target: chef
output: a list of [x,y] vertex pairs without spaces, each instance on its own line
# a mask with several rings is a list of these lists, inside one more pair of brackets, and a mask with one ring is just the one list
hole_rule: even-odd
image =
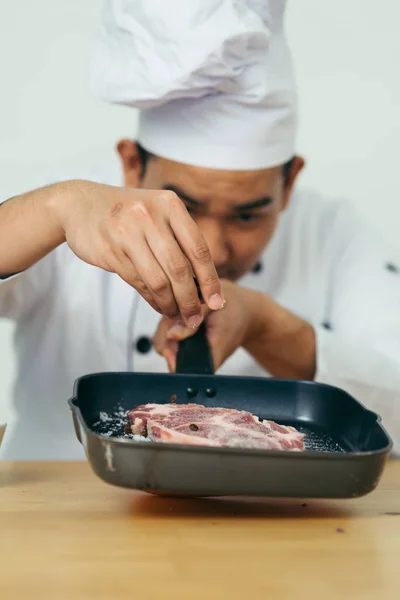
[[[75,378],[90,372],[128,370],[161,372],[174,369],[177,341],[193,333],[205,318],[215,366],[221,374],[287,377],[314,380],[343,388],[381,416],[399,451],[400,447],[400,276],[393,250],[375,235],[346,202],[297,188],[297,178],[305,163],[295,152],[296,104],[290,57],[283,31],[284,3],[256,3],[249,0],[194,0],[173,9],[172,2],[115,0],[105,5],[91,71],[91,86],[101,99],[141,109],[136,140],[124,139],[117,144],[115,163],[95,174],[87,174],[11,199],[0,207],[0,316],[16,321],[15,344],[19,361],[14,400],[15,418],[7,430],[2,449],[3,459],[80,459],[84,454],[74,435],[67,402]],[[197,277],[206,303],[201,307],[195,292],[193,273]]]

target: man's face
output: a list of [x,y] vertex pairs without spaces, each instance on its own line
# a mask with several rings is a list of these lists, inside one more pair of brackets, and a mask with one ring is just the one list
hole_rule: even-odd
[[[140,182],[141,187],[148,189],[166,189],[174,191],[180,198],[199,227],[209,247],[215,264],[220,277],[232,280],[236,280],[253,268],[275,231],[280,213],[284,210],[288,202],[293,181],[284,186],[282,166],[254,171],[230,171],[199,168],[157,157],[153,157],[148,161],[144,175]],[[135,160],[125,161],[126,155],[120,150],[122,141],[118,147],[123,164],[125,176],[125,185],[129,187],[137,187],[138,177]]]

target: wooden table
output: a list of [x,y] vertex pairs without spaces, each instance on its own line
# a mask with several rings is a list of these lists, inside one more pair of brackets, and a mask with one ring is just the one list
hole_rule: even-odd
[[400,599],[400,460],[389,463],[377,490],[364,498],[346,501],[183,499],[161,498],[108,486],[96,478],[85,463],[0,463],[0,598],[22,600],[117,600],[121,598],[136,600],[225,600],[287,600]]

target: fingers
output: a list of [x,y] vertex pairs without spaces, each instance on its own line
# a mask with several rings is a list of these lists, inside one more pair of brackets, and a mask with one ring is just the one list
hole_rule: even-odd
[[170,218],[170,224],[175,237],[190,263],[196,276],[198,282],[204,299],[210,309],[217,310],[223,307],[225,302],[220,281],[208,247],[199,229],[191,217],[182,203],[178,199],[175,210],[171,211]]
[[176,358],[178,350],[178,341],[167,339],[167,333],[169,328],[175,323],[168,318],[162,318],[153,339],[153,345],[158,354],[162,356],[166,359],[168,366],[170,372],[175,372],[176,364]]
[[[188,327],[197,328],[202,322],[202,305],[194,279],[196,277],[202,296],[208,307],[214,310],[222,308],[224,300],[220,282],[208,248],[197,226],[191,218],[183,204],[175,194],[167,191],[155,192],[141,190],[135,192],[135,198],[124,198],[113,210],[105,228],[105,237],[116,257],[113,262],[117,264],[115,271],[141,294],[154,308],[170,318],[181,316]],[[129,258],[130,265],[126,262],[125,255]]]
[[193,269],[174,237],[173,233],[166,219],[165,212],[160,205],[158,215],[154,210],[152,214],[145,206],[141,213],[136,213],[136,220],[128,224],[129,231],[124,231],[123,240],[118,240],[131,260],[140,277],[144,282],[152,297],[154,302],[160,307],[163,314],[171,318],[181,315],[187,326],[197,328],[202,322],[201,304],[193,276]]
[[110,270],[120,276],[127,284],[136,289],[146,302],[148,302],[156,312],[163,314],[162,310],[153,297],[146,285],[137,272],[129,257],[122,251],[119,256],[113,255],[112,259],[109,262],[109,270]]
[[167,362],[168,368],[171,373],[174,373],[176,370],[176,364],[178,349],[178,345],[175,341],[175,343],[169,342],[165,349],[164,350],[163,355]]
[[146,240],[137,233],[135,242],[134,249],[127,247],[125,250],[131,261],[132,265],[136,270],[139,277],[144,283],[154,302],[160,307],[162,314],[170,318],[174,318],[180,314],[180,310],[175,298],[174,293],[172,289],[170,280],[157,259],[154,255]]
[[[213,321],[214,314],[211,314],[207,320],[207,337],[212,355],[215,369],[219,368],[230,353],[229,349],[226,345],[226,339],[229,343],[229,335],[225,335],[217,322],[216,325]],[[179,323],[168,321],[163,326],[159,334],[158,343],[161,351],[159,353],[165,357],[165,351],[169,348],[174,349],[175,346],[169,346],[170,342],[176,342],[176,353],[178,349],[178,343],[183,340],[196,334],[196,330],[191,329]]]
[[173,321],[164,317],[160,321],[157,328],[152,340],[155,350],[162,356],[165,347],[166,341],[166,334],[168,330],[172,325]]
[[219,327],[218,326],[214,327],[211,323],[207,330],[207,336],[213,361],[215,371],[223,364],[230,354],[225,345],[226,341],[226,337],[223,336]]
[[196,334],[196,329],[186,327],[179,323],[174,323],[169,329],[166,334],[167,340],[181,341]]
[[201,307],[201,303],[193,275],[193,271],[189,262],[176,241],[173,233],[168,224],[164,220],[156,223],[150,222],[145,233],[148,244],[150,246],[155,258],[162,267],[169,280],[174,299],[178,307],[181,316],[188,327],[197,328],[203,320]]

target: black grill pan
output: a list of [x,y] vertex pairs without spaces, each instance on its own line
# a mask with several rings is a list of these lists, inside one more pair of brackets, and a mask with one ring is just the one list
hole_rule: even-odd
[[[203,327],[200,332],[180,345],[177,364],[178,374],[126,373],[103,373],[87,375],[75,381],[73,398],[69,401],[78,438],[84,446],[88,460],[96,474],[106,482],[123,487],[156,492],[210,496],[230,496],[235,495],[256,496],[346,498],[362,496],[373,490],[380,480],[392,443],[376,414],[368,410],[346,392],[330,386],[308,382],[262,378],[217,376],[212,373],[211,359]],[[221,448],[135,441],[124,437],[125,412],[143,403],[169,403],[171,399],[177,403],[193,402],[212,407],[223,407],[249,411],[263,419],[270,419],[282,424],[292,425],[306,433],[306,452],[272,451],[231,448]]]

